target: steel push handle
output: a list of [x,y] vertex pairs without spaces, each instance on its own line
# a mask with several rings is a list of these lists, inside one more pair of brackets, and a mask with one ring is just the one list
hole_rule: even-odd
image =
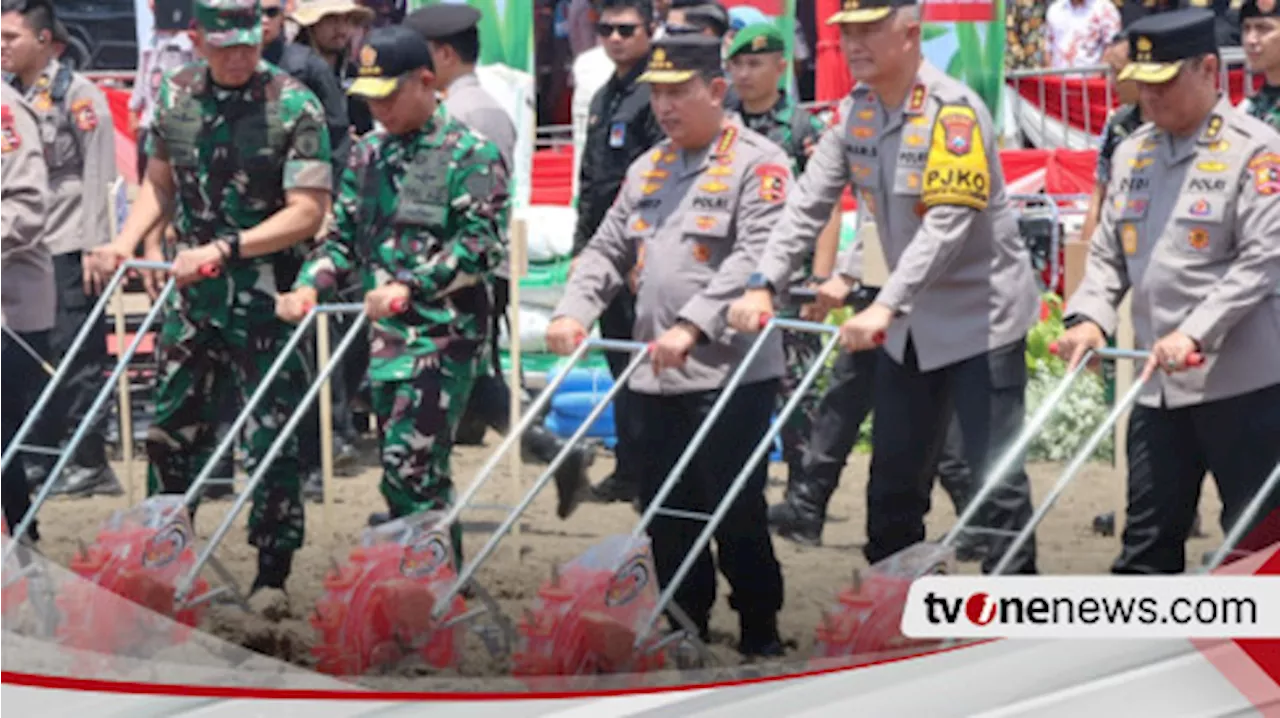
[[[324,383],[328,380],[338,364],[361,333],[367,321],[363,304],[350,303],[312,306],[308,308],[308,319],[319,313],[342,314],[356,314],[356,318],[332,354],[328,363],[320,369],[318,375],[259,462],[258,466],[208,542],[204,546],[192,567],[179,578],[175,592],[175,604],[184,605],[197,577],[231,527],[234,522],[284,448],[285,443],[290,439],[317,397]],[[303,332],[297,331],[292,339],[298,339]]]
[[[100,413],[147,333],[158,317],[176,286],[175,280],[170,278],[148,312],[133,339],[117,361],[112,373],[100,389],[40,489],[18,526],[13,528],[12,536],[16,539],[4,550],[1,560],[8,561],[20,538],[26,535],[39,510],[51,495],[58,478],[72,459],[79,446],[87,435],[94,418]],[[95,309],[99,316],[90,315],[76,340],[77,345],[84,341],[91,323],[99,320],[107,300],[117,288],[127,268],[165,269],[172,266],[164,262],[125,262],[114,276]],[[9,446],[9,460],[16,456],[15,451],[21,450],[21,441],[38,415],[38,410],[33,410]],[[60,378],[56,376],[49,383],[41,397],[41,403],[47,403],[52,393],[53,384]],[[64,374],[73,362],[64,360],[59,368],[58,374]],[[72,350],[78,350],[78,346],[73,345]]]
[[[571,369],[590,347],[611,351],[625,351],[633,354],[631,360],[600,401],[596,403],[571,436],[564,442],[556,455],[517,504],[490,535],[483,547],[460,570],[457,577],[443,594],[436,599],[432,609],[432,618],[438,621],[447,613],[455,596],[473,579],[479,568],[496,550],[499,544],[559,469],[573,449],[583,438],[641,365],[652,353],[653,343],[621,340],[593,339],[579,334],[578,344],[571,361],[559,374],[554,382],[543,389],[539,398],[549,400]],[[462,510],[492,473],[487,463],[460,500],[455,503],[437,525],[446,528],[458,520]],[[518,437],[527,429],[532,418],[542,414],[530,408],[517,431],[510,431],[507,438],[490,459],[495,467],[511,441]]]
[[719,525],[745,486],[755,468],[767,455],[772,444],[788,419],[795,411],[825,365],[825,360],[835,348],[839,339],[838,328],[827,324],[798,320],[769,317],[763,323],[763,330],[724,389],[675,466],[665,479],[657,495],[651,502],[633,536],[637,538],[645,532],[696,452],[701,446],[727,404],[728,400],[740,385],[741,379],[774,328],[828,335],[822,350],[809,368],[798,386],[739,471],[679,566],[660,594],[654,608],[650,611],[635,638],[633,649],[640,651],[657,621],[674,599],[675,594],[700,554],[706,548]]

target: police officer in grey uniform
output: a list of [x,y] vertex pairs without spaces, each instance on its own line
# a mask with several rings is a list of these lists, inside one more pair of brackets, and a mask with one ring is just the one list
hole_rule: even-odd
[[[6,83],[0,83],[0,219],[3,223],[0,274],[0,322],[4,323],[0,345],[3,385],[0,395],[4,447],[8,447],[45,378],[38,359],[48,354],[48,337],[55,322],[56,300],[53,259],[43,236],[48,204],[48,178],[37,117],[15,89]],[[18,453],[1,480],[4,519],[9,531],[16,527],[31,506],[23,453]],[[36,522],[32,522],[27,537],[38,541]]]
[[[446,108],[450,114],[495,144],[509,167],[513,167],[517,132],[509,114],[482,86],[474,70],[480,48],[477,24],[482,16],[478,10],[463,4],[433,4],[415,11],[406,18],[405,24],[425,36],[431,49]],[[493,324],[490,337],[491,364],[488,372],[477,380],[458,430],[458,443],[481,443],[486,425],[504,434],[509,429],[510,409],[510,392],[503,377],[499,347],[500,328],[509,306],[509,265],[506,257],[495,273]],[[556,473],[561,500],[559,514],[565,518],[590,489],[587,471],[594,455],[585,447],[574,447]],[[522,454],[529,459],[549,464],[563,447],[563,441],[539,423],[534,423],[521,437]]]
[[[726,88],[718,40],[696,35],[674,35],[656,43],[641,82],[650,83],[653,111],[669,138],[632,164],[618,199],[582,253],[548,330],[548,346],[558,354],[569,354],[624,285],[634,286],[636,301],[635,341],[653,342],[650,359],[629,380],[634,399],[627,408],[636,431],[635,457],[641,500],[648,505],[756,337],[731,330],[724,313],[755,266],[772,227],[779,219],[792,178],[789,159],[781,148],[724,113],[721,105]],[[782,654],[776,619],[783,598],[781,573],[766,525],[766,462],[760,462],[716,531],[718,565],[733,590],[729,604],[740,614],[740,652],[746,656]],[[758,356],[667,502],[666,508],[711,512],[769,427],[783,366],[781,339],[774,335]],[[659,581],[666,585],[704,527],[696,521],[658,516],[649,527]],[[674,598],[701,630],[704,638],[716,591],[715,563],[705,550]]]
[[[44,238],[53,254],[58,292],[58,315],[50,340],[51,357],[63,357],[86,320],[97,298],[87,294],[83,281],[82,254],[110,241],[109,186],[116,180],[115,135],[110,111],[103,93],[92,82],[59,61],[52,41],[56,17],[50,4],[36,0],[3,3],[6,26],[21,37],[6,48],[5,72],[38,116],[45,150],[50,194]],[[35,444],[56,447],[83,419],[101,385],[102,374],[108,364],[105,323],[98,323],[74,359],[74,365],[41,422]],[[74,463],[59,479],[59,492],[83,494],[99,493],[118,495],[123,491],[105,456],[105,412],[94,421],[91,431],[78,448]]]
[[[1138,81],[1144,116],[1150,121],[1119,145],[1099,227],[1092,237],[1084,278],[1065,309],[1069,327],[1058,344],[1074,366],[1087,349],[1101,347],[1118,326],[1117,306],[1131,289],[1136,347],[1151,352],[1143,374],[1148,378],[1128,425],[1128,500],[1122,552],[1113,566],[1114,573],[1178,573],[1185,569],[1185,547],[1206,470],[1214,475],[1223,504],[1222,525],[1231,527],[1280,458],[1280,239],[1280,133],[1236,109],[1215,89],[1219,66],[1211,12],[1189,9],[1149,17],[1134,24],[1129,33],[1131,61],[1120,77]],[[1193,352],[1204,356],[1204,366],[1187,366]],[[1260,516],[1278,507],[1274,494]]]
[[[961,82],[945,74],[921,58],[919,8],[915,0],[849,0],[830,20],[841,25],[843,50],[853,75],[863,79],[839,106],[840,125],[824,135],[772,233],[768,248],[741,301],[729,312],[734,326],[744,331],[757,326],[762,313],[772,313],[774,293],[785,292],[787,277],[821,228],[846,185],[851,185],[873,216],[891,273],[874,302],[841,326],[841,343],[851,351],[873,350],[884,340],[875,375],[873,450],[868,491],[866,557],[872,564],[924,539],[933,470],[955,406],[965,459],[975,477],[985,477],[1022,427],[1026,378],[1025,337],[1036,318],[1038,299],[1028,255],[1006,196],[992,120],[980,98]],[[981,508],[975,522],[981,528],[1019,530],[1031,514],[1029,483],[1021,464],[1016,464]],[[1012,573],[1035,572],[1034,540],[1010,564]],[[1007,537],[992,542],[983,569],[992,570],[1009,542]]]

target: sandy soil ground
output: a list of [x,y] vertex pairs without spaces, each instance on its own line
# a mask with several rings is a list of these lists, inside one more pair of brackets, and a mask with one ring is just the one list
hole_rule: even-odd
[[[213,609],[204,627],[217,636],[303,667],[315,664],[309,653],[315,636],[305,619],[322,590],[322,578],[334,559],[343,559],[371,513],[385,508],[377,488],[377,472],[369,468],[354,478],[335,478],[331,514],[326,517],[322,503],[308,504],[306,547],[299,553],[289,586],[294,616],[275,625],[224,606]],[[784,572],[787,599],[779,623],[792,665],[807,659],[813,644],[813,632],[822,611],[849,580],[854,569],[866,565],[860,550],[865,538],[864,490],[869,457],[854,455],[833,501],[822,548],[803,548],[777,538],[775,544]],[[549,486],[525,515],[518,535],[508,536],[494,557],[480,570],[479,577],[510,616],[519,616],[548,576],[551,564],[570,560],[606,536],[630,531],[638,517],[630,506],[586,504],[564,522],[555,517],[555,493]],[[1117,510],[1117,532],[1123,528],[1123,473],[1104,465],[1091,465],[1080,475],[1039,530],[1040,568],[1046,574],[1106,573],[1119,547],[1119,538],[1094,535],[1091,526],[1095,514]],[[81,541],[91,542],[99,524],[114,510],[127,507],[128,496],[85,499],[59,498],[50,502],[41,513],[42,551],[65,566]],[[245,542],[245,514],[239,517],[217,555],[243,585],[252,582],[256,552]],[[720,579],[720,597],[713,616],[713,651],[724,662],[736,663],[737,620],[727,603],[728,586]],[[1218,523],[1220,505],[1212,482],[1206,482],[1200,507],[1207,536],[1188,544],[1188,562],[1197,562],[1222,539]],[[490,658],[477,637],[469,636],[466,655],[455,676],[498,676],[510,670],[504,661]],[[477,509],[464,514],[467,556],[476,551],[504,514],[495,509]],[[513,505],[523,488],[511,478],[506,462],[480,496],[479,503]],[[462,447],[456,454],[455,472],[465,484],[499,441],[491,434],[487,447]],[[937,488],[928,522],[930,538],[939,538],[955,519],[949,499]],[[197,516],[197,531],[202,539],[209,537],[231,506],[229,499],[204,503]],[[1046,496],[1061,467],[1054,465],[1030,465],[1036,501]],[[770,503],[781,499],[785,468],[774,464],[768,494]],[[602,452],[591,472],[597,481],[607,475],[612,460]],[[135,462],[132,473],[135,497],[142,497],[144,466]],[[371,679],[371,685],[397,684],[417,673]],[[523,487],[531,485],[540,467],[525,465]],[[977,564],[961,564],[962,572],[978,572]],[[491,679],[485,683],[489,691],[498,688]],[[121,477],[125,476],[124,465],[116,464]]]

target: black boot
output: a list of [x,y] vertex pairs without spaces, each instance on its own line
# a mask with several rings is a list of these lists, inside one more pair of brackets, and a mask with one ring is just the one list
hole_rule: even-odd
[[784,655],[785,651],[778,631],[776,614],[771,613],[753,616],[740,614],[740,634],[739,653],[745,657],[780,657]]
[[820,546],[823,527],[826,517],[826,510],[831,496],[838,482],[838,476],[828,477],[793,473],[789,481],[784,502],[770,507],[768,513],[769,524],[779,537],[807,546]]
[[273,588],[284,590],[285,583],[291,572],[293,552],[286,550],[272,550],[260,549],[258,555],[258,571],[250,591],[251,594],[262,588]]
[[[558,499],[557,516],[563,520],[571,515],[590,491],[590,484],[587,472],[594,460],[594,452],[588,447],[579,445],[572,448],[556,472],[555,477]],[[521,436],[521,451],[526,461],[550,464],[565,445],[564,441],[541,425],[534,424]]]

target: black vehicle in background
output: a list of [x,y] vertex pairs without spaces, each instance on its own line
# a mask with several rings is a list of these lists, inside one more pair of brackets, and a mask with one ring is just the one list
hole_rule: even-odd
[[78,70],[133,70],[137,62],[136,18],[134,0],[55,0],[56,11],[71,36],[63,59]]

